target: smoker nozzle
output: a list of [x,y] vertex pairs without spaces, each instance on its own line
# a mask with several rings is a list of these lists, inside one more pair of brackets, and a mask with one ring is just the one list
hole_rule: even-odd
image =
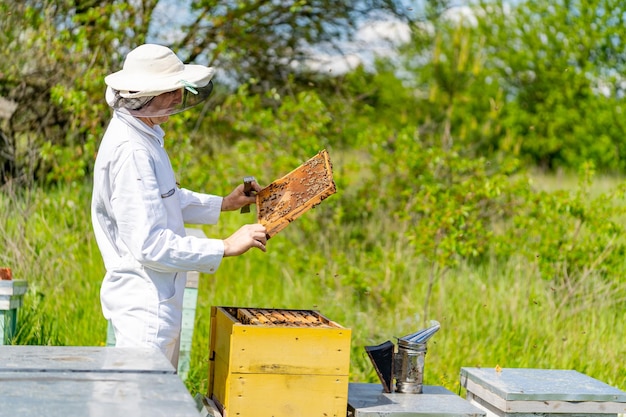
[[398,339],[408,342],[418,344],[423,344],[427,342],[440,328],[440,323],[436,321],[432,321],[431,326],[427,328],[400,338]]

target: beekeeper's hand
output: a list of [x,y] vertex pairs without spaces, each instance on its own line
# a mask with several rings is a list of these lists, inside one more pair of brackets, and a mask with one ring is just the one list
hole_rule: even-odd
[[267,240],[266,233],[266,228],[260,224],[249,224],[243,226],[228,238],[224,239],[224,257],[241,255],[251,248],[255,247],[265,252]]
[[256,193],[261,191],[262,187],[255,181],[251,181],[252,190],[250,196],[246,196],[244,192],[244,184],[238,185],[228,196],[224,197],[222,202],[221,211],[231,211],[239,209],[244,206],[254,204],[256,200]]

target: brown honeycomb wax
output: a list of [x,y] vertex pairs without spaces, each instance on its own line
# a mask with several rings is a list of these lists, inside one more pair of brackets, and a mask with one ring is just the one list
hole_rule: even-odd
[[259,192],[256,198],[257,220],[266,227],[268,238],[270,238],[286,227],[292,221],[320,203],[325,199],[336,192],[336,187],[333,179],[332,166],[327,150],[322,150],[315,156],[288,174],[272,183]]

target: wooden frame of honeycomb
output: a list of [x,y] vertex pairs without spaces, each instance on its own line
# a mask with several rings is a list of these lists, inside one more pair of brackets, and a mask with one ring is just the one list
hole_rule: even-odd
[[332,166],[327,150],[323,150],[300,166],[263,189],[256,195],[257,221],[266,227],[268,239],[272,237],[287,226],[287,225],[310,209],[315,207],[328,197],[336,192],[336,187],[333,179]]

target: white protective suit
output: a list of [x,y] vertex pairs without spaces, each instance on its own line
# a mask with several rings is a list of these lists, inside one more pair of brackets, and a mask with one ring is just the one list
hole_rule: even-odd
[[92,201],[92,221],[97,242],[104,260],[106,272],[101,289],[101,302],[104,316],[112,321],[116,338],[116,346],[153,347],[162,351],[177,368],[183,297],[186,280],[186,271],[215,272],[221,261],[224,251],[223,240],[185,236],[184,224],[215,224],[221,212],[222,197],[197,193],[178,187],[168,156],[163,147],[164,131],[158,126],[150,127],[132,116],[115,111],[101,143],[96,160]]

